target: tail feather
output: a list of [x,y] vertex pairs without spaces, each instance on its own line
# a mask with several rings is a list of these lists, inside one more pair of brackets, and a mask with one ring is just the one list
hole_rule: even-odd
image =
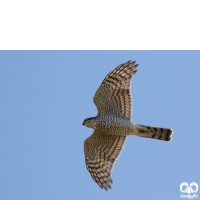
[[166,128],[151,127],[149,126],[141,125],[137,124],[139,125],[137,129],[139,131],[138,136],[149,138],[157,139],[167,141],[171,141],[171,137],[173,133],[172,129]]

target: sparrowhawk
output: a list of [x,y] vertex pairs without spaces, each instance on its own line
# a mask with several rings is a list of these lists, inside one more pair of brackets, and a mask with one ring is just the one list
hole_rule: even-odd
[[83,125],[94,129],[93,134],[84,141],[84,149],[86,166],[93,179],[99,186],[101,188],[106,190],[111,189],[111,185],[112,181],[111,174],[114,164],[121,152],[125,143],[127,136],[132,135],[136,135],[142,137],[157,139],[170,142],[173,131],[167,128],[160,128],[141,125],[132,123],[131,121],[132,113],[132,100],[130,88],[131,86],[131,80],[133,76],[137,71],[136,69],[138,65],[135,61],[129,61],[120,65],[106,76],[101,85],[96,92],[93,100],[98,110],[98,115],[95,117],[88,118],[84,120]]

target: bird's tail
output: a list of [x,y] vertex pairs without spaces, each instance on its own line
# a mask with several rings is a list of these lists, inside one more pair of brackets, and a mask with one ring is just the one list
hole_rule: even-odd
[[139,133],[137,135],[141,137],[151,138],[156,139],[167,141],[171,141],[171,137],[173,133],[172,129],[167,128],[163,128],[153,127],[142,125],[137,124],[137,129]]

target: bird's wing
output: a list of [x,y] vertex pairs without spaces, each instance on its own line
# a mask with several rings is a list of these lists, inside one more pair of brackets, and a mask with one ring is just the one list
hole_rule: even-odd
[[96,92],[94,97],[93,100],[98,110],[98,114],[110,114],[121,115],[131,121],[132,113],[132,98],[130,89],[131,85],[131,80],[133,76],[137,71],[138,70],[135,70],[138,65],[135,60],[132,62],[130,61],[127,62],[120,65],[106,76],[101,85]]
[[84,149],[86,166],[92,177],[94,181],[98,184],[100,188],[107,190],[112,188],[111,187],[110,183],[113,183],[111,176],[111,173],[115,162],[119,156],[122,150],[126,140],[127,136],[121,136],[105,134],[95,130],[91,136],[85,140],[84,145]]

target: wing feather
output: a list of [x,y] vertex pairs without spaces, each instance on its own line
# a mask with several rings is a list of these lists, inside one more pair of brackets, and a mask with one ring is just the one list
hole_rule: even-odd
[[135,61],[131,62],[132,61],[129,61],[125,63],[120,65],[108,74],[103,81],[101,85],[96,92],[94,97],[93,100],[98,110],[98,114],[106,114],[110,113],[111,114],[120,115],[130,120],[131,120],[132,114],[132,98],[130,89],[131,87],[131,80],[133,76],[137,71],[138,70],[135,70],[138,65]]
[[84,150],[85,156],[86,166],[92,177],[94,181],[98,184],[100,188],[107,190],[108,190],[109,187],[111,190],[111,183],[113,183],[113,181],[111,177],[111,173],[115,162],[119,156],[122,150],[126,140],[127,136],[121,136],[111,135],[105,134],[95,130],[91,136],[85,140],[84,145]]

